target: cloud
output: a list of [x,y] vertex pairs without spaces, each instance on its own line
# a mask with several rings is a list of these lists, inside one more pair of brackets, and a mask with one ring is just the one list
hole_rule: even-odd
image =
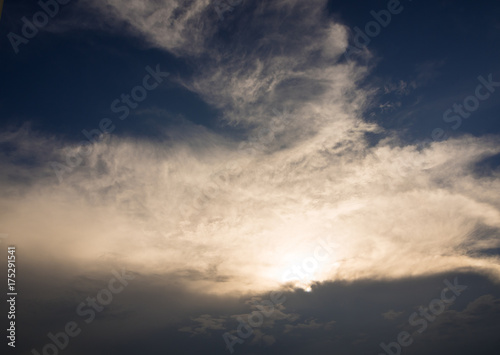
[[[282,287],[283,272],[313,256],[317,247],[325,242],[332,245],[333,253],[314,274],[311,281],[390,279],[439,273],[457,269],[478,269],[497,280],[500,274],[498,257],[473,254],[477,250],[500,247],[497,238],[474,238],[477,228],[500,229],[498,171],[483,177],[475,173],[473,164],[499,153],[498,137],[464,137],[421,147],[400,144],[397,132],[388,132],[390,137],[373,144],[365,136],[383,129],[362,119],[375,90],[358,83],[367,76],[368,68],[340,59],[347,46],[347,29],[324,15],[325,1],[284,1],[247,4],[245,13],[224,24],[207,15],[210,2],[158,1],[135,2],[112,0],[93,3],[100,16],[128,23],[132,32],[147,39],[152,45],[193,61],[198,67],[192,76],[180,77],[177,82],[197,94],[222,113],[222,122],[242,128],[248,137],[261,137],[279,113],[280,128],[266,139],[257,138],[260,150],[241,149],[249,140],[211,131],[204,127],[188,123],[158,131],[164,142],[110,136],[93,145],[81,166],[66,174],[60,185],[48,164],[52,161],[66,162],[67,154],[81,152],[82,147],[42,136],[28,128],[1,136],[10,149],[2,151],[2,172],[2,185],[9,193],[0,199],[4,232],[18,236],[17,242],[34,265],[50,260],[71,273],[100,270],[105,265],[122,265],[143,275],[169,275],[193,292],[228,294],[253,294]],[[36,164],[21,164],[19,158],[34,153]],[[233,26],[227,36],[216,36],[218,26]]]
[[314,330],[321,329],[330,330],[332,329],[332,325],[336,323],[335,321],[331,321],[326,323],[316,322],[318,321],[313,319],[305,322],[294,325],[287,324],[285,327],[284,333],[293,332],[291,331],[297,330],[301,331],[306,330]]
[[417,84],[413,81],[409,83],[402,80],[400,80],[400,81],[396,83],[392,82],[389,83],[384,86],[384,93],[386,94],[394,92],[399,96],[404,96],[408,95],[411,91],[417,87]]
[[404,313],[405,312],[397,312],[391,309],[391,310],[388,311],[382,314],[383,317],[388,320],[394,320],[398,318],[398,317]]
[[[467,353],[474,349],[478,351],[485,352],[492,351],[496,345],[494,340],[498,331],[495,319],[497,319],[500,311],[500,300],[493,295],[487,294],[478,297],[474,299],[461,309],[448,309],[438,316],[433,322],[429,322],[429,328],[420,334],[415,331],[415,327],[408,329],[414,339],[413,343],[406,351],[410,354],[419,354],[425,349],[431,354],[439,354],[445,351],[452,351],[456,353]],[[460,334],[459,338],[456,334]]]
[[269,346],[273,345],[276,341],[275,337],[271,335],[267,335],[258,329],[254,330],[254,336],[251,342],[254,345]]
[[[92,1],[76,5],[85,13],[98,14],[101,21],[86,21],[84,26],[101,28],[101,29],[118,33],[124,31],[131,35],[144,40],[152,47],[159,47],[167,50],[177,55],[200,55],[205,47],[205,40],[217,30],[214,25],[216,15],[212,1],[206,0],[195,1],[183,0],[148,0],[139,2],[127,0],[108,0],[106,1]],[[81,23],[75,26],[82,26]]]
[[[500,313],[500,299],[496,298],[493,295],[487,294],[479,297],[471,302],[462,310],[447,310],[434,321],[429,328],[429,334],[423,333],[422,335],[427,338],[438,339],[446,339],[448,340],[455,339],[455,334],[460,333],[465,334],[460,331],[468,328],[467,334],[476,338],[488,338],[487,334],[492,330],[493,320],[497,318]],[[471,331],[476,334],[470,334]]]
[[178,331],[191,333],[192,335],[203,334],[207,335],[209,334],[208,330],[225,330],[224,324],[226,320],[225,317],[221,318],[215,318],[209,315],[205,314],[191,320],[199,323],[199,327],[188,327],[190,326],[180,328]]

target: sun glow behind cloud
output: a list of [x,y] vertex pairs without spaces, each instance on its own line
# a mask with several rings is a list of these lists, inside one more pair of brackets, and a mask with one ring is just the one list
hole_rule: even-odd
[[[348,28],[326,18],[323,13],[324,1],[280,1],[262,5],[233,25],[232,43],[218,42],[212,37],[220,24],[208,21],[209,2],[149,1],[139,4],[115,0],[95,3],[99,16],[109,16],[103,9],[108,5],[115,10],[111,16],[114,21],[130,22],[133,35],[146,38],[151,45],[194,61],[198,70],[193,76],[177,78],[177,82],[220,110],[223,121],[247,129],[249,137],[262,137],[278,114],[282,114],[272,136],[257,139],[257,151],[243,149],[240,141],[192,124],[161,132],[168,144],[112,136],[96,144],[85,165],[70,172],[60,185],[47,163],[66,159],[59,141],[39,135],[28,128],[1,136],[0,140],[13,145],[17,156],[34,155],[40,164],[29,169],[13,162],[12,157],[2,156],[2,183],[7,192],[0,202],[5,232],[18,236],[17,245],[36,263],[64,266],[67,272],[76,274],[91,269],[102,270],[104,265],[119,265],[142,274],[167,275],[193,289],[210,293],[239,293],[269,291],[283,286],[283,273],[315,255],[316,248],[327,242],[333,252],[307,277],[293,284],[308,291],[315,281],[395,278],[430,274],[460,268],[477,268],[497,279],[500,274],[498,257],[472,257],[470,253],[500,246],[498,238],[478,235],[482,227],[497,233],[500,227],[499,176],[482,177],[474,173],[473,164],[500,151],[497,137],[452,139],[422,148],[401,144],[397,132],[385,132],[377,125],[363,121],[363,111],[369,106],[372,91],[358,87],[369,68],[340,60],[347,45]],[[292,34],[284,37],[280,28],[265,18],[267,13],[281,14],[284,27],[294,28]],[[157,23],[173,16],[182,4],[185,11],[167,31]],[[389,137],[373,145],[366,139],[366,133],[384,133]],[[242,41],[253,42],[254,53],[244,49]],[[214,179],[222,169],[225,178],[214,187]],[[203,61],[195,57],[199,52],[209,53]],[[142,22],[143,12],[156,13]],[[65,145],[64,150],[79,150],[77,146]],[[202,23],[206,31],[198,31]]]

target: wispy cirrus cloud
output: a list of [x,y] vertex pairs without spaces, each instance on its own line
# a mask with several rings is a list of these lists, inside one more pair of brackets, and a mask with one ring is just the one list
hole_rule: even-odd
[[[325,1],[290,1],[245,3],[246,13],[219,24],[207,1],[135,2],[112,0],[92,4],[98,16],[127,24],[130,31],[148,40],[151,45],[191,60],[197,67],[193,75],[179,78],[177,83],[194,92],[221,112],[222,122],[244,128],[248,134],[269,124],[276,107],[285,113],[284,126],[264,150],[252,155],[238,148],[243,140],[188,123],[163,131],[164,143],[112,136],[98,143],[82,165],[59,185],[45,162],[64,157],[65,151],[82,149],[76,145],[66,145],[27,129],[2,136],[2,143],[9,146],[2,155],[3,171],[12,171],[2,179],[9,194],[0,201],[2,208],[10,210],[5,221],[6,232],[17,235],[27,254],[51,256],[55,261],[87,269],[96,259],[105,264],[118,262],[139,273],[171,275],[191,289],[211,293],[253,293],[281,287],[282,273],[311,254],[322,239],[334,246],[334,257],[312,277],[315,281],[398,278],[413,275],[426,275],[461,268],[475,268],[499,279],[499,259],[494,256],[470,256],[473,251],[500,246],[496,237],[474,239],[476,229],[485,226],[496,232],[500,227],[498,173],[483,177],[475,173],[474,164],[499,153],[498,137],[464,137],[421,147],[401,144],[395,132],[386,132],[390,138],[372,143],[365,136],[383,129],[362,119],[375,89],[359,85],[369,72],[366,67],[340,59],[347,47],[348,29],[324,16]],[[229,163],[240,168],[229,172],[215,196],[198,192],[210,183],[213,175]],[[14,158],[26,151],[37,152],[37,163],[26,167]],[[23,177],[30,181],[21,188],[12,176]],[[225,25],[229,40],[215,34]],[[62,222],[56,225],[46,222],[56,214]],[[22,223],[26,215],[32,216],[29,223]]]

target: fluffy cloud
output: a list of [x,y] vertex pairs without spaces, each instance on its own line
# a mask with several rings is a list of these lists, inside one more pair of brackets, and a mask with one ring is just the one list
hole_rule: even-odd
[[[222,111],[223,122],[242,127],[253,140],[240,140],[190,123],[163,131],[166,143],[111,136],[95,144],[82,165],[66,175],[59,185],[48,162],[65,160],[66,152],[77,152],[82,148],[42,137],[28,129],[3,135],[0,141],[10,149],[2,151],[2,185],[9,193],[0,200],[3,230],[13,236],[33,264],[50,260],[70,273],[98,270],[110,265],[123,265],[141,274],[169,275],[193,290],[210,293],[250,293],[280,288],[283,272],[311,257],[322,242],[330,243],[334,252],[311,276],[310,281],[399,278],[414,275],[425,275],[463,268],[473,268],[499,278],[499,259],[478,252],[500,246],[494,235],[477,237],[481,227],[497,232],[500,226],[498,173],[482,177],[473,170],[476,163],[500,151],[497,137],[465,137],[420,147],[399,143],[396,131],[374,145],[366,137],[366,133],[382,132],[381,128],[362,119],[374,90],[359,85],[368,69],[340,58],[347,45],[347,28],[324,17],[324,1],[282,1],[241,5],[248,11],[222,24],[212,15],[209,1],[153,1],[139,2],[112,0],[92,3],[100,17],[126,23],[135,35],[144,37],[153,45],[193,61],[198,68],[192,76],[178,78],[178,83],[200,95],[207,102]],[[33,153],[37,161],[26,165],[17,158]],[[228,31],[226,36],[217,36],[218,31]]]

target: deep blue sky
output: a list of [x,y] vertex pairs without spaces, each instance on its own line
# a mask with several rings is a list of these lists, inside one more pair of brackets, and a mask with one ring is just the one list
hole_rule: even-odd
[[[227,354],[223,334],[238,334],[239,318],[252,314],[272,290],[280,289],[288,300],[254,330],[253,337],[238,345],[235,354],[381,354],[380,343],[396,341],[399,332],[409,331],[416,341],[401,354],[494,354],[499,348],[500,286],[500,5],[499,1],[401,0],[402,9],[364,48],[348,60],[343,54],[346,46],[355,44],[356,27],[362,29],[394,1],[244,0],[220,19],[209,0],[71,0],[16,54],[7,36],[21,33],[23,16],[30,19],[40,8],[36,1],[5,0],[0,26],[0,248],[4,240],[19,249],[18,347],[9,353],[32,354],[50,342],[48,333],[63,330],[67,321],[75,320],[84,329],[61,354]],[[133,278],[89,325],[74,308],[109,286],[110,278],[125,267]],[[170,74],[122,121],[110,104],[142,83],[151,67]],[[408,321],[412,314],[449,292],[449,279],[468,287],[421,335]],[[454,130],[455,121],[444,122],[444,113],[476,94],[483,77],[499,84],[479,92],[490,95]],[[82,130],[96,130],[106,118],[116,127],[109,137],[84,147]],[[281,276],[312,261],[319,266],[304,278],[287,279]],[[444,134],[435,144],[424,144],[435,132]],[[316,253],[321,246],[328,255],[320,263]],[[6,266],[5,250],[1,249],[0,264]]]
[[[135,86],[142,79],[145,66],[161,62],[163,68],[174,76],[186,76],[192,71],[189,63],[160,50],[144,48],[142,41],[125,36],[92,30],[68,30],[61,33],[40,33],[26,45],[21,45],[19,54],[15,54],[5,35],[12,31],[19,34],[23,15],[34,13],[39,8],[30,1],[6,1],[0,26],[2,55],[0,59],[0,116],[3,129],[30,121],[39,130],[73,140],[78,140],[82,129],[96,127],[101,118],[111,115],[109,104],[122,93]],[[460,102],[474,91],[477,84],[477,76],[491,74],[499,81],[500,33],[499,27],[500,5],[494,1],[412,1],[403,1],[403,12],[393,16],[389,26],[373,39],[367,48],[374,53],[376,65],[366,83],[381,88],[389,82],[410,82],[426,71],[431,76],[424,85],[402,97],[396,97],[392,94],[378,96],[378,102],[399,101],[402,105],[386,112],[376,109],[366,112],[367,119],[374,119],[386,128],[409,129],[408,139],[427,139],[434,128],[450,129],[442,120],[442,113],[455,102]],[[155,108],[182,115],[193,122],[213,127],[219,113],[201,100],[197,95],[181,88],[171,81],[151,93],[141,105],[142,109]],[[329,14],[352,28],[362,27],[373,19],[369,12],[387,9],[386,1],[330,1],[328,5]],[[497,133],[500,129],[498,117],[500,97],[496,92],[453,134],[470,133],[474,134]],[[154,130],[131,117],[118,127],[114,134],[154,134]],[[94,21],[88,16],[76,12],[69,2],[49,25],[57,26],[57,21]],[[152,120],[151,125],[163,125],[169,122]]]

